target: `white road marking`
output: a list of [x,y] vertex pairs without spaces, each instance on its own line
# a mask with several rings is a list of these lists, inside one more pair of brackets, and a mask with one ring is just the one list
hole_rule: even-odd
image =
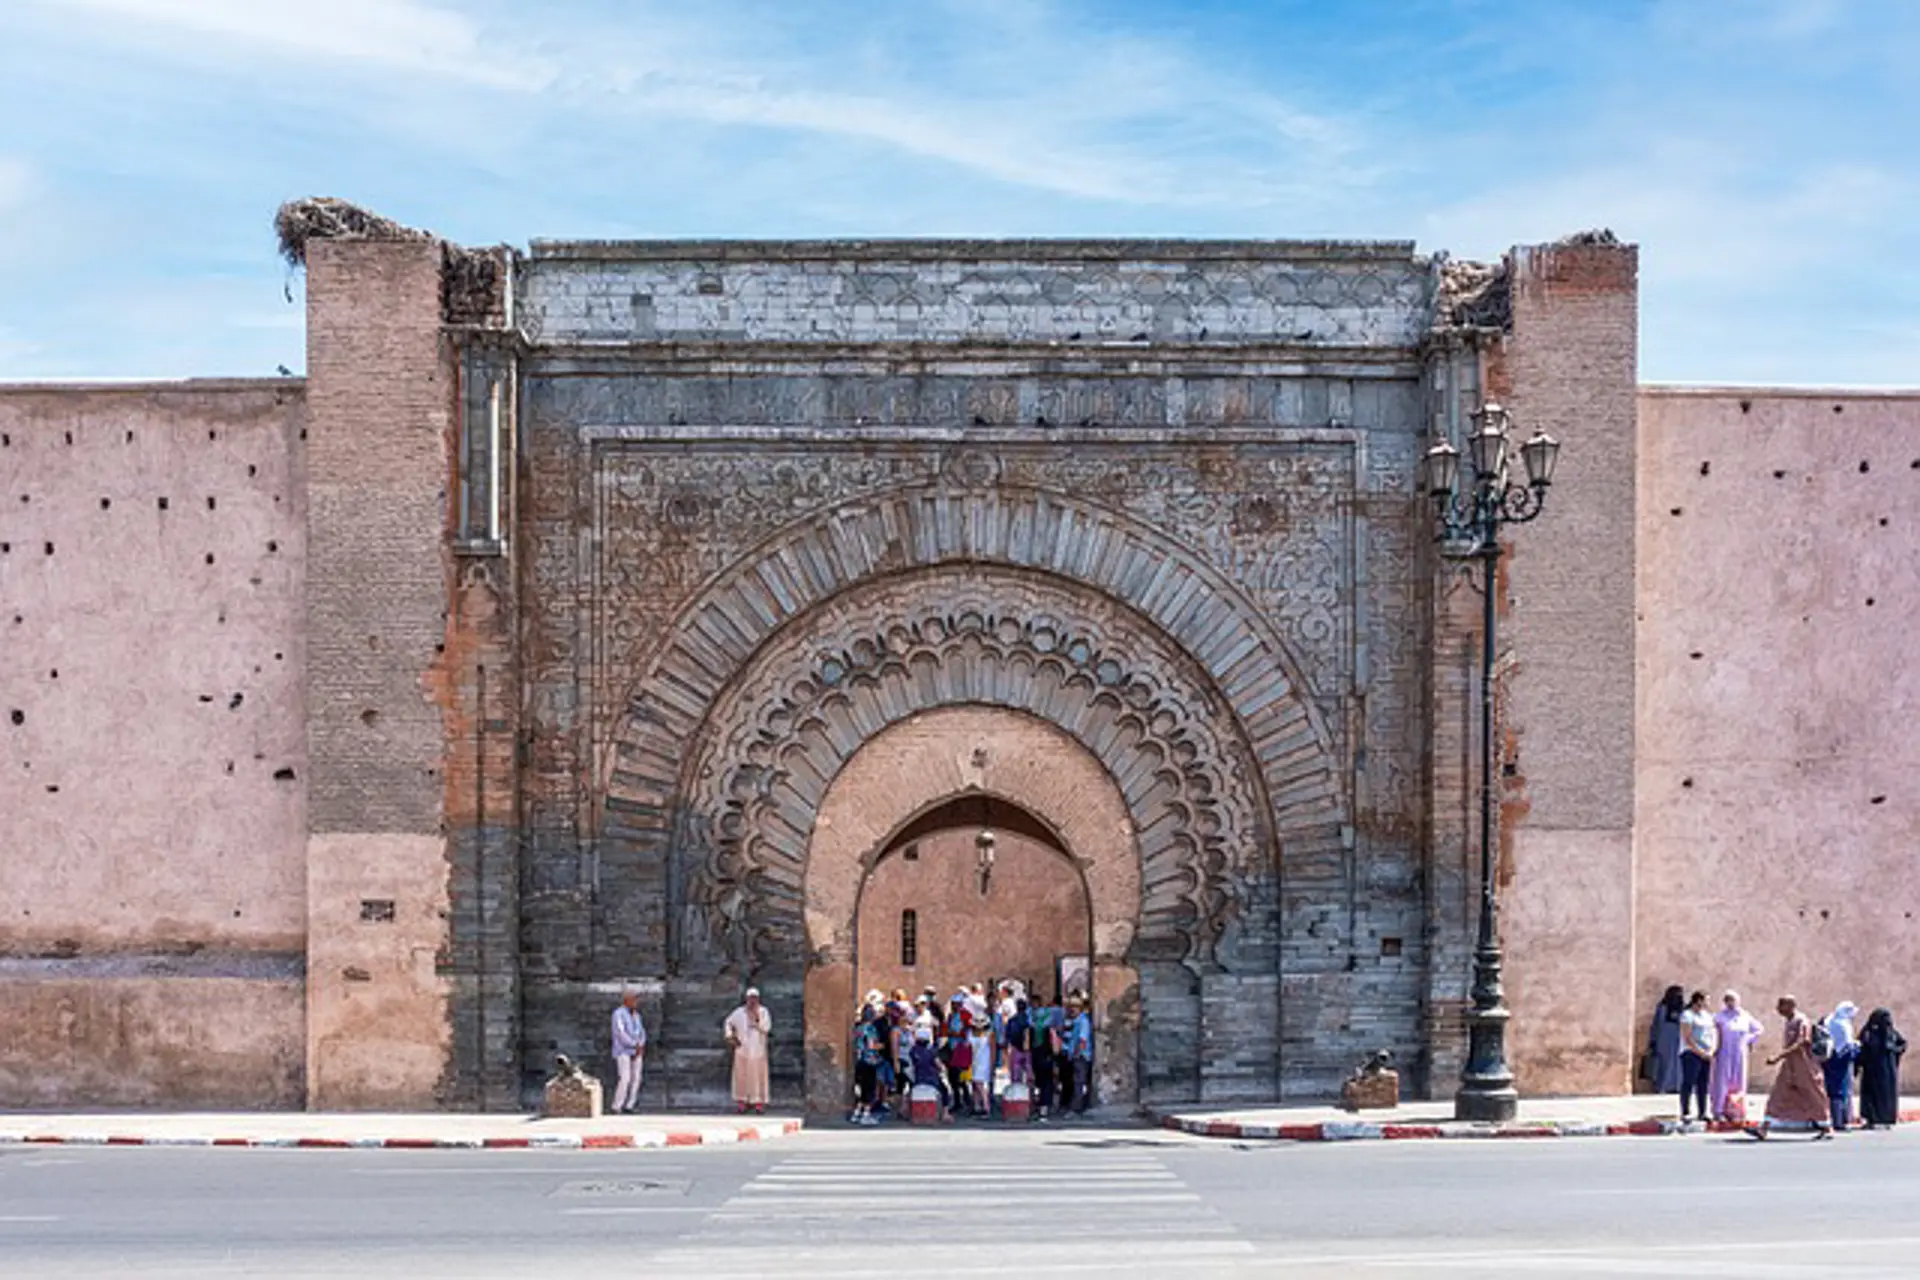
[[562,1209],[562,1214],[570,1216],[599,1216],[632,1215],[659,1213],[707,1213],[711,1211],[708,1207],[700,1206],[589,1206]]
[[24,1224],[57,1222],[63,1219],[58,1215],[43,1215],[11,1214],[9,1215],[0,1215],[0,1223],[9,1224]]

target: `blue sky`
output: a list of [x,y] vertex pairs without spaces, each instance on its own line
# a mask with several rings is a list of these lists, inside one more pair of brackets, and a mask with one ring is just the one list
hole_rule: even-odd
[[1132,0],[869,0],[865,3],[582,0],[0,0],[0,379],[261,374],[303,366],[299,283],[275,257],[270,216],[291,195],[336,194],[469,244],[575,236],[1129,235],[1402,238],[1468,258],[1598,225],[1643,245],[1642,376],[1649,381],[1915,385],[1920,374],[1920,0]]

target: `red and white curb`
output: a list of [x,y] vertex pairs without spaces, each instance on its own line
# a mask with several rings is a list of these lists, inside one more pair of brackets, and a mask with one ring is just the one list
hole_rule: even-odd
[[410,1138],[406,1137],[342,1137],[318,1136],[219,1137],[204,1135],[145,1135],[104,1132],[51,1133],[35,1131],[0,1131],[0,1147],[29,1145],[115,1147],[204,1147],[270,1149],[504,1150],[545,1149],[603,1150],[672,1148],[757,1142],[800,1133],[804,1122],[795,1120],[685,1130],[594,1134],[543,1134],[523,1136]]
[[[1658,1118],[1624,1122],[1580,1121],[1547,1121],[1492,1124],[1468,1122],[1416,1123],[1333,1121],[1298,1124],[1265,1124],[1163,1114],[1157,1118],[1162,1127],[1202,1137],[1305,1142],[1333,1142],[1375,1140],[1470,1139],[1523,1139],[1618,1136],[1674,1136],[1705,1133],[1733,1133],[1757,1126],[1730,1122],[1694,1123]],[[1901,1123],[1920,1123],[1920,1110],[1901,1112]]]

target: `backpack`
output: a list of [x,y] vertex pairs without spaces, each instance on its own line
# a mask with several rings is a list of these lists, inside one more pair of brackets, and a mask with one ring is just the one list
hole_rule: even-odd
[[1831,1035],[1825,1024],[1817,1021],[1812,1023],[1810,1042],[1812,1056],[1817,1060],[1824,1062],[1832,1057],[1833,1043]]

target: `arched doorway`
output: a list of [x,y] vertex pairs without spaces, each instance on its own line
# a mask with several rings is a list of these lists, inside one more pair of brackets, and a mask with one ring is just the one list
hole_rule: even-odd
[[911,998],[930,986],[943,998],[971,984],[1018,979],[1026,990],[1048,998],[1090,985],[1093,913],[1084,875],[1057,834],[1028,811],[989,794],[955,796],[907,823],[882,849],[862,882],[855,926],[856,990],[906,991]]
[[[1095,1096],[1104,1104],[1132,1105],[1140,1098],[1141,975],[1128,959],[1142,911],[1141,861],[1120,786],[1093,755],[1053,724],[1004,708],[962,705],[918,713],[875,734],[856,750],[827,786],[810,839],[804,887],[809,948],[805,978],[805,1090],[809,1109],[828,1113],[842,1108],[849,1094],[848,1034],[860,995],[875,983],[860,984],[862,946],[858,926],[862,905],[885,889],[889,861],[904,869],[907,846],[918,843],[917,862],[945,851],[961,855],[956,875],[977,869],[972,846],[983,813],[994,822],[997,875],[1000,842],[1032,842],[1035,874],[1051,885],[1064,870],[1080,892],[1066,900],[1085,904],[1072,936],[1086,939],[1095,1022]],[[887,925],[868,928],[898,947],[898,914]],[[958,841],[952,850],[931,849],[943,831]]]

